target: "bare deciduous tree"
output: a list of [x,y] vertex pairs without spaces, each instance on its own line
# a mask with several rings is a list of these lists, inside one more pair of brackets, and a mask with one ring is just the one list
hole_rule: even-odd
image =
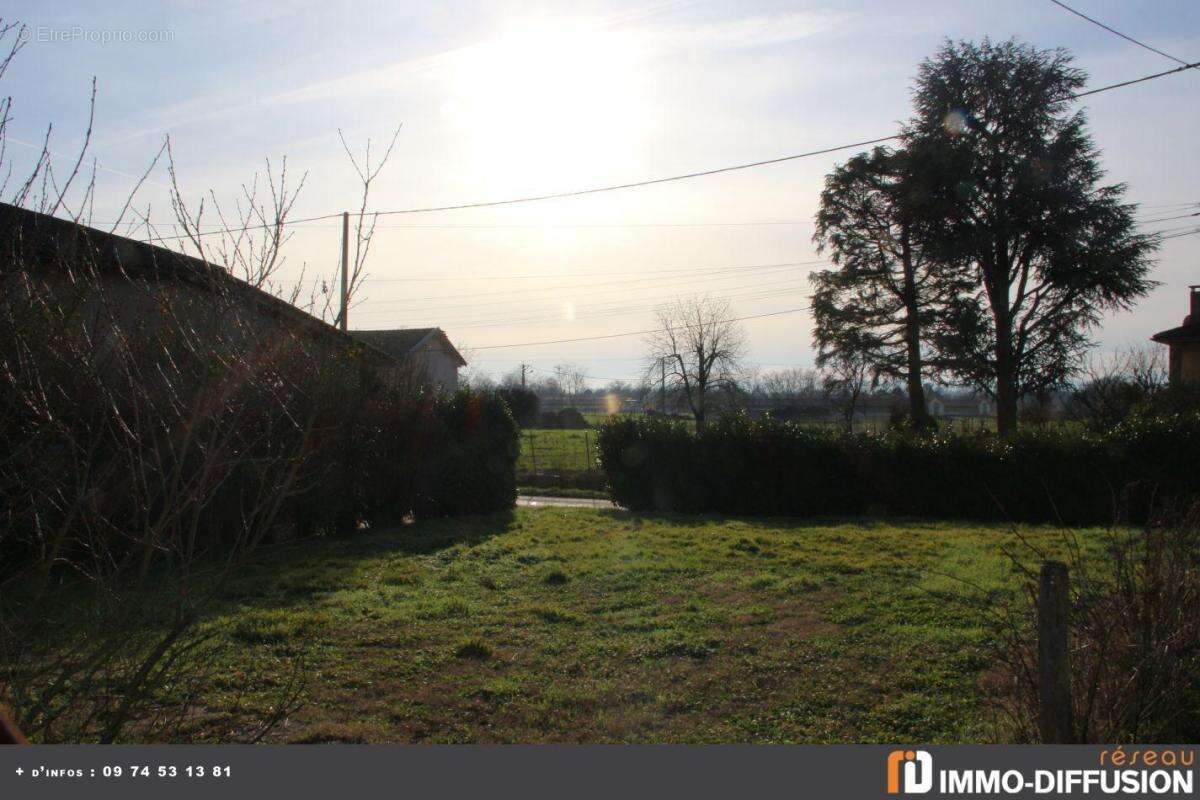
[[754,386],[754,393],[772,401],[809,401],[820,398],[822,394],[820,375],[813,369],[794,367],[770,371],[758,376]]
[[825,394],[830,404],[838,411],[842,418],[844,430],[848,433],[853,432],[853,422],[863,394],[871,377],[872,369],[869,360],[860,352],[851,349],[841,352],[826,362],[823,384]]
[[1167,367],[1161,346],[1130,347],[1107,354],[1097,355],[1090,359],[1081,382],[1070,394],[1066,406],[1066,416],[1097,430],[1108,430],[1128,417],[1135,408],[1146,405],[1167,389],[1168,382]]
[[[365,267],[374,236],[378,215],[371,215],[368,222],[367,206],[372,185],[388,162],[402,127],[398,125],[389,143],[378,163],[373,166],[371,162],[371,140],[367,140],[362,162],[355,157],[341,130],[338,131],[339,139],[360,181],[361,187],[361,200],[354,227],[353,255],[347,280],[347,306],[351,305],[353,299],[366,276]],[[339,309],[335,318],[335,324],[340,324],[342,311]],[[327,297],[332,297],[332,292],[326,292]]]
[[582,393],[587,389],[587,379],[586,370],[578,364],[567,362],[555,366],[554,371],[560,389],[565,397],[573,399]]
[[659,307],[656,313],[658,329],[646,337],[647,373],[651,380],[664,367],[667,381],[681,390],[700,429],[705,425],[711,408],[712,389],[735,383],[747,345],[744,330],[734,317],[728,300],[705,296],[678,299]]
[[[159,263],[164,254],[131,253],[128,244],[72,223],[90,220],[96,179],[80,183],[91,140],[91,122],[63,180],[56,177],[49,125],[37,158],[9,197],[13,204],[48,216],[5,206],[0,241],[0,548],[0,704],[10,706],[21,729],[37,742],[69,742],[173,739],[193,718],[199,692],[218,662],[212,636],[196,624],[218,585],[277,529],[281,508],[300,488],[299,464],[312,445],[314,426],[305,342],[204,325],[241,304],[239,284],[194,264]],[[224,263],[264,282],[274,268],[288,202],[283,201],[267,248],[224,250]],[[171,293],[175,283],[133,269],[150,263],[212,280],[190,305]],[[280,685],[278,702],[245,737],[256,740],[296,706],[301,669]],[[24,44],[25,28],[0,22],[0,78]],[[0,171],[6,188],[13,173],[5,149],[11,99],[0,100]],[[124,202],[114,232],[133,206],[134,195],[167,148],[165,144]],[[265,222],[263,206],[251,198],[248,218]],[[200,217],[184,213],[190,234],[198,234]],[[150,216],[133,213],[153,236]],[[286,188],[273,189],[272,199],[288,198]],[[201,237],[185,234],[180,249]]]
[[[171,237],[185,254],[190,249],[202,260],[219,266],[252,286],[273,292],[273,276],[284,265],[283,248],[292,235],[286,229],[287,219],[305,183],[307,173],[302,174],[295,188],[288,187],[287,158],[283,158],[277,177],[270,161],[266,162],[267,198],[262,198],[259,173],[255,173],[250,182],[241,186],[241,194],[231,210],[224,207],[213,190],[192,211],[181,188],[174,154],[168,137],[164,145],[170,182],[170,202],[183,237]],[[202,231],[206,211],[214,220],[214,230]],[[287,299],[294,304],[299,298],[301,288],[299,282]],[[154,228],[147,217],[146,226]]]

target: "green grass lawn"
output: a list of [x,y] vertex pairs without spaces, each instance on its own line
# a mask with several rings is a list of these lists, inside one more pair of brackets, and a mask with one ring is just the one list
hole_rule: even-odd
[[[189,736],[196,740],[220,740],[237,734],[247,710],[266,708],[298,658],[308,672],[305,703],[268,741],[425,742],[781,742],[980,741],[998,736],[982,687],[989,673],[986,627],[960,578],[997,593],[1012,580],[999,547],[1016,539],[1004,527],[915,522],[893,523],[638,517],[621,511],[549,508],[488,517],[433,521],[346,538],[300,543],[272,552],[228,589],[205,625],[229,646]],[[1025,528],[1025,538],[1053,549],[1063,534],[1051,528]]]

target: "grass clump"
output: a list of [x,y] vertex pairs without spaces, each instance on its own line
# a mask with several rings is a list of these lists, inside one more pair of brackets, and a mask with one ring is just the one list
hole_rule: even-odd
[[560,570],[553,570],[545,575],[543,579],[543,584],[550,586],[561,586],[567,584],[570,580],[566,573]]
[[484,642],[477,640],[469,640],[461,643],[456,649],[454,653],[455,657],[459,659],[486,660],[492,658],[493,654],[492,648]]

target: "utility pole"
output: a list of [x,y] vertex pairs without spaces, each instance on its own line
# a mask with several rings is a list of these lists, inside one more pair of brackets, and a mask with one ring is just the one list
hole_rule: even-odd
[[526,374],[527,366],[524,362],[520,365],[521,373],[521,387],[523,390],[526,389]]
[[340,303],[341,301],[340,323],[341,331],[348,332],[348,285],[349,225],[349,212],[343,212],[342,219],[342,254]]

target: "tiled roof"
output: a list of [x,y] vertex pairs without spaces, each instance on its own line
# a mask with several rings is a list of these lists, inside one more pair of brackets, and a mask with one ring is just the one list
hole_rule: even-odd
[[386,354],[368,342],[356,344],[337,328],[291,304],[232,275],[224,268],[181,253],[5,203],[0,203],[0,242],[13,243],[14,247],[3,252],[3,258],[17,256],[26,259],[35,259],[46,268],[66,267],[86,261],[99,269],[155,278],[176,280],[209,290],[224,288],[238,293],[247,304],[257,307],[262,313],[287,321],[314,336],[365,350],[376,360],[386,360]]
[[349,333],[357,339],[368,343],[396,357],[404,356],[438,329],[434,328],[404,328],[400,329],[376,330],[354,330]]
[[447,353],[462,366],[467,364],[440,328],[409,328],[374,330],[350,330],[351,336],[384,352],[395,358],[403,358],[431,337],[435,339],[439,347]]
[[1158,333],[1150,337],[1153,341],[1164,344],[1173,344],[1196,343],[1200,342],[1200,323],[1192,323]]

